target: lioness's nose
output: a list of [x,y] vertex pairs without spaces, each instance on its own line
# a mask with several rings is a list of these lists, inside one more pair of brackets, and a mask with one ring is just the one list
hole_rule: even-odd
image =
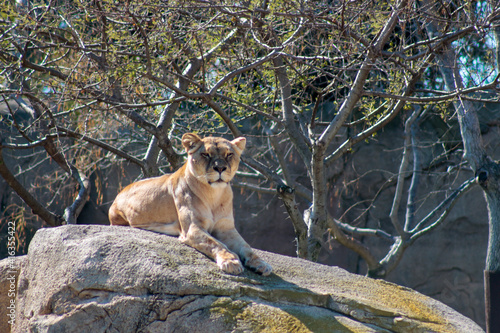
[[214,166],[214,168],[213,166],[214,170],[220,173],[221,173],[227,169],[225,166]]
[[214,164],[213,169],[219,173],[221,173],[227,169],[224,162],[217,160],[213,162],[215,163]]

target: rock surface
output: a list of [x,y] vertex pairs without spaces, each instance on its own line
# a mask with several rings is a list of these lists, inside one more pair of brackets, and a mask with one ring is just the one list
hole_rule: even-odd
[[341,269],[265,252],[258,251],[274,268],[274,273],[266,278],[247,271],[239,276],[228,275],[219,270],[215,263],[197,251],[179,242],[176,238],[141,230],[124,227],[94,226],[66,226],[57,228],[39,230],[30,245],[26,261],[19,275],[17,300],[19,312],[13,332],[244,332],[272,331],[277,332],[482,332],[481,328],[472,321],[439,302],[407,288],[349,273]]

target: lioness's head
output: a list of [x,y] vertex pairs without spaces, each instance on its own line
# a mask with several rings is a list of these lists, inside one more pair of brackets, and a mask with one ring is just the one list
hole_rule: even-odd
[[240,156],[244,149],[246,144],[246,140],[243,136],[230,141],[223,138],[211,137],[201,138],[197,135],[193,133],[183,134],[182,143],[188,155],[187,168],[197,179],[214,187],[220,186],[224,186],[230,182],[234,176],[239,165]]

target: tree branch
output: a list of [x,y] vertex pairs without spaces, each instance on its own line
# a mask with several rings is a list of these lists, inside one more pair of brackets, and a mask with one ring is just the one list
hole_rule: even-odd
[[408,193],[407,207],[405,219],[405,224],[404,229],[406,233],[414,224],[415,216],[415,210],[417,191],[420,181],[420,174],[421,170],[420,159],[420,149],[417,144],[416,131],[417,131],[416,126],[417,127],[416,121],[410,125],[410,129],[411,145],[413,153],[413,164],[412,177]]
[[239,137],[243,136],[243,135],[240,130],[239,130],[231,119],[223,109],[215,102],[210,98],[206,98],[206,104],[210,107],[222,118],[224,122],[232,133],[234,137]]
[[398,215],[404,186],[405,179],[409,162],[409,150],[411,146],[411,127],[418,117],[420,113],[421,108],[419,106],[406,121],[404,134],[405,136],[404,147],[401,161],[397,179],[396,188],[391,209],[389,216],[392,224],[400,237],[405,237],[405,231],[401,225],[399,221]]
[[[458,188],[435,208],[425,217],[408,233],[412,236],[410,238],[412,242],[423,235],[436,227],[443,222],[446,217],[451,211],[451,210],[459,198],[472,188],[472,186],[476,184],[474,177],[467,180]],[[437,220],[425,227],[426,224],[437,215],[441,211],[443,211],[439,218]]]
[[227,74],[216,83],[208,93],[210,96],[214,96],[219,88],[232,78],[236,76],[246,72],[272,59],[278,55],[278,50],[271,51],[272,52],[248,65],[239,68]]
[[400,13],[406,8],[406,1],[399,1],[397,9],[394,9],[389,19],[379,33],[379,36],[371,48],[368,49],[368,53],[365,58],[357,74],[352,87],[347,97],[341,106],[337,114],[318,139],[326,147],[330,144],[360,99],[363,94],[363,87],[374,64],[374,60],[378,56],[381,49],[385,45],[398,21]]
[[283,122],[279,119],[272,115],[259,110],[253,106],[247,105],[227,96],[226,96],[222,94],[215,94],[215,97],[221,98],[226,100],[252,112],[257,113],[255,114],[261,115],[277,123],[278,124],[283,125]]
[[65,208],[63,218],[66,220],[67,224],[76,224],[77,218],[87,201],[90,194],[90,182],[88,177],[74,166],[70,165],[71,174],[72,178],[78,182],[80,188],[76,197],[71,205]]
[[[350,149],[356,144],[364,140],[382,128],[396,117],[406,104],[407,103],[402,100],[397,101],[392,110],[378,120],[375,124],[351,138],[350,138],[343,143],[331,154],[327,157],[325,162],[327,166],[331,165],[334,161],[341,157],[344,153]],[[404,95],[408,96],[412,94],[415,88],[415,86],[420,79],[429,64],[433,61],[434,55],[429,55],[429,56],[420,68],[418,72],[413,75],[405,90]]]
[[[74,179],[77,181],[80,187],[78,194],[72,205],[66,208],[63,217],[68,224],[76,224],[76,219],[81,211],[87,200],[90,192],[90,183],[85,175],[73,165],[67,161],[64,155],[59,150],[54,142],[54,140],[48,136],[51,128],[57,129],[50,110],[44,103],[32,94],[27,94],[33,107],[34,113],[39,120],[39,128],[42,133],[47,139],[41,144],[52,159],[65,171]],[[43,113],[47,114],[50,120],[49,123],[41,118]]]
[[328,216],[327,222],[329,227],[329,231],[332,237],[342,245],[360,255],[367,264],[369,272],[377,272],[381,273],[381,266],[378,261],[373,255],[367,247],[357,240],[353,238],[349,238],[342,232],[337,224],[331,216]]
[[285,185],[279,185],[277,188],[277,192],[282,201],[283,202],[292,222],[294,229],[296,237],[297,245],[296,253],[299,258],[307,259],[309,257],[308,250],[308,228],[306,224],[302,215],[299,210],[296,202],[293,188]]
[[309,173],[311,172],[311,152],[307,144],[307,140],[300,131],[296,124],[293,110],[291,88],[288,76],[284,64],[283,59],[280,57],[273,58],[273,63],[275,67],[275,74],[279,83],[281,94],[282,111],[285,127],[287,129],[287,133],[298,152]]
[[83,134],[78,133],[60,126],[56,126],[57,131],[65,134],[59,134],[58,136],[66,135],[67,136],[86,141],[90,143],[108,151],[128,161],[137,165],[142,168],[144,168],[144,163],[140,160],[128,154],[120,149],[116,148],[101,141],[96,139],[91,138]]
[[338,226],[341,230],[351,234],[354,235],[362,237],[365,236],[374,236],[387,240],[391,241],[395,241],[394,237],[388,233],[380,229],[376,229],[366,228],[355,227],[347,223],[342,223],[341,221],[332,218],[333,220]]
[[19,196],[32,210],[34,214],[40,216],[48,225],[53,227],[62,225],[64,223],[64,219],[62,217],[51,212],[38,202],[36,198],[34,198],[14,176],[7,167],[3,158],[2,148],[0,146],[0,175],[4,178],[7,183]]

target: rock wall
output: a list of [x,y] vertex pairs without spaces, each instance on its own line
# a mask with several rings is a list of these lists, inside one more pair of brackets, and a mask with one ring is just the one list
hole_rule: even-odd
[[[274,274],[265,277],[246,271],[240,276],[226,275],[206,256],[168,236],[126,227],[94,226],[73,226],[39,230],[33,239],[18,278],[17,302],[19,311],[13,332],[160,332],[325,332],[482,332],[481,328],[472,321],[443,304],[412,290],[387,282],[352,274],[342,269],[309,262],[299,259],[258,251],[274,268]],[[5,298],[0,298],[0,306],[4,307]]]

